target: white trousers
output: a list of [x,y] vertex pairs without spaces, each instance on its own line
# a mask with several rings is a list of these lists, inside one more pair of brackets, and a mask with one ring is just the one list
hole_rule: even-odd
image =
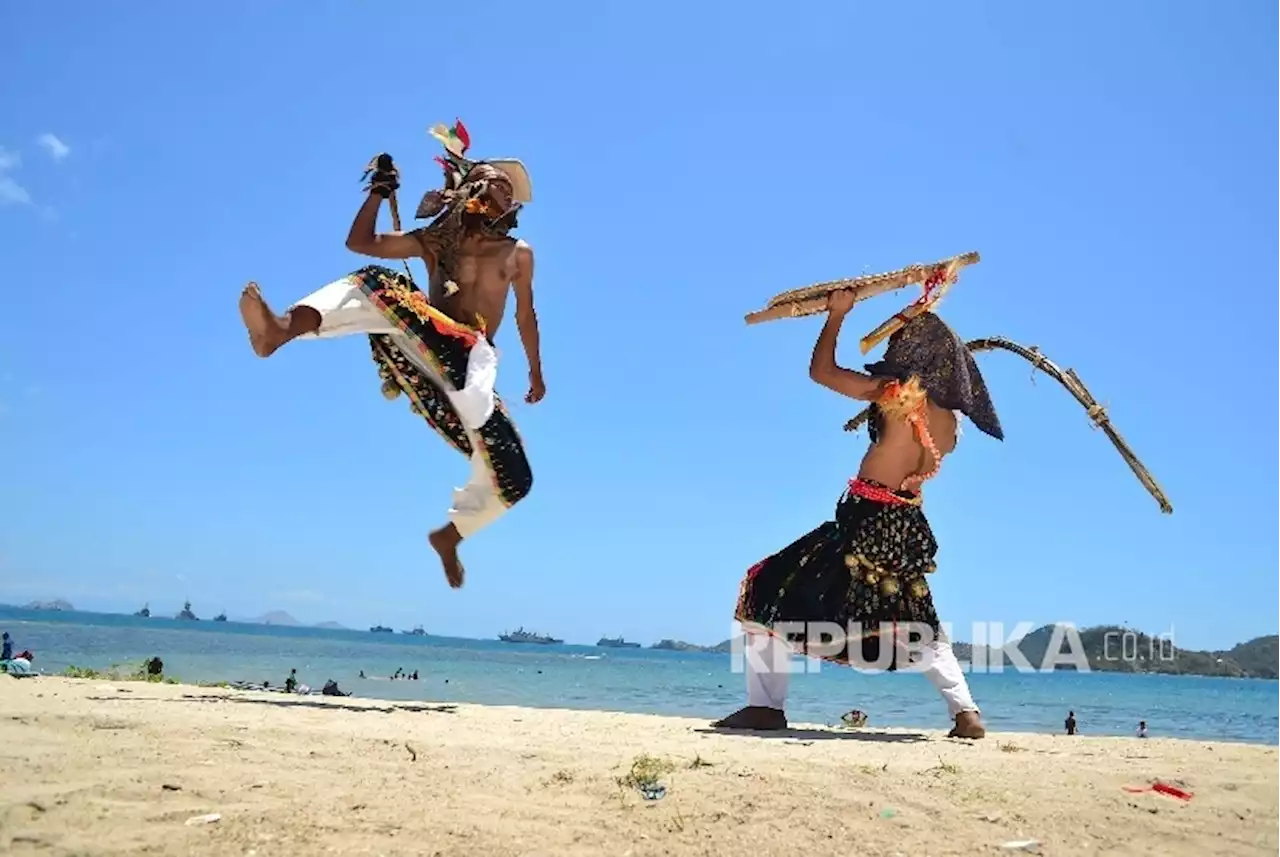
[[446,393],[466,431],[472,447],[470,479],[465,486],[455,489],[448,517],[464,539],[498,519],[507,509],[496,491],[493,475],[476,432],[491,418],[496,406],[495,392],[498,358],[497,351],[484,336],[478,337],[470,352],[464,387],[458,390],[424,360],[414,344],[369,301],[353,278],[344,278],[327,285],[295,304],[308,307],[320,313],[322,323],[317,331],[298,338],[330,338],[358,334],[383,334],[392,337],[399,349],[424,375]]
[[[759,633],[747,633],[745,666],[748,705],[784,710],[793,650],[784,640],[769,634]],[[926,647],[923,674],[942,695],[952,719],[961,712],[979,710],[972,697],[962,670],[948,641],[936,640]]]

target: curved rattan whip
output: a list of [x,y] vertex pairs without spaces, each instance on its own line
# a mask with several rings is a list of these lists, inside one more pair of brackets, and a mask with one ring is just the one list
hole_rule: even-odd
[[[1147,467],[1143,464],[1112,424],[1103,406],[1099,404],[1081,380],[1072,369],[1063,370],[1034,347],[1028,348],[1003,337],[988,337],[969,341],[966,345],[971,352],[1003,350],[1013,353],[1032,363],[1034,367],[1053,378],[1069,391],[1086,410],[1092,422],[1105,433],[1135,475],[1157,502],[1164,514],[1172,514],[1173,507]],[[844,431],[855,431],[868,420],[871,411],[869,406],[844,425]]]

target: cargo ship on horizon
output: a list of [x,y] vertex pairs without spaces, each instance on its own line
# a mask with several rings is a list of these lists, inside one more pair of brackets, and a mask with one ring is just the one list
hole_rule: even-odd
[[614,638],[602,637],[596,644],[597,647],[617,648],[641,648],[641,643],[626,641],[622,636]]

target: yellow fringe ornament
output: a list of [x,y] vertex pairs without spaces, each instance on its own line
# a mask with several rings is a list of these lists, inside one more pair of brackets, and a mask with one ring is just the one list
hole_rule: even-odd
[[920,382],[918,376],[913,375],[905,382],[891,381],[885,385],[877,403],[882,413],[889,419],[907,420],[919,411],[927,399],[927,394]]

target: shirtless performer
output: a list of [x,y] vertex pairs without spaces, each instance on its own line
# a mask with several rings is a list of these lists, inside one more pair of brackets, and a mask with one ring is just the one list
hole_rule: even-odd
[[[761,730],[786,729],[784,706],[792,652],[797,652],[843,664],[881,664],[882,631],[893,651],[887,670],[896,669],[903,628],[914,625],[924,639],[922,671],[942,694],[954,722],[953,737],[980,738],[986,734],[960,665],[941,631],[926,576],[935,570],[936,543],[921,507],[920,484],[936,474],[943,458],[957,447],[959,413],[967,416],[984,432],[998,439],[1004,437],[978,367],[961,339],[936,315],[924,312],[892,336],[883,360],[867,366],[868,375],[837,366],[835,352],[839,331],[856,298],[849,291],[837,291],[828,298],[829,315],[812,355],[809,374],[814,381],[842,395],[876,404],[870,423],[872,444],[835,511],[835,518],[747,570],[734,616],[747,630],[747,706],[715,724],[722,728]],[[833,623],[850,636],[837,653],[825,640],[809,640],[803,632],[788,641],[783,623]]]
[[521,206],[531,198],[530,180],[521,162],[513,160],[472,161],[464,157],[470,142],[460,122],[452,128],[437,126],[431,133],[444,143],[445,188],[427,193],[417,211],[418,219],[435,218],[428,226],[409,232],[377,233],[376,224],[381,205],[399,186],[399,175],[389,155],[379,155],[370,165],[368,194],[351,227],[345,246],[358,253],[382,259],[422,258],[430,273],[429,300],[406,275],[382,266],[370,266],[326,286],[277,316],[267,304],[255,283],[247,285],[238,303],[254,352],[264,359],[292,340],[367,334],[387,398],[405,394],[416,412],[472,462],[469,484],[455,491],[447,523],[430,533],[429,542],[439,555],[449,584],[456,589],[465,581],[457,546],[529,494],[533,478],[518,434],[495,389],[498,356],[492,340],[502,322],[509,292],[515,292],[516,323],[530,366],[529,404],[541,401],[545,394],[532,286],[535,255],[528,244],[509,235]]

